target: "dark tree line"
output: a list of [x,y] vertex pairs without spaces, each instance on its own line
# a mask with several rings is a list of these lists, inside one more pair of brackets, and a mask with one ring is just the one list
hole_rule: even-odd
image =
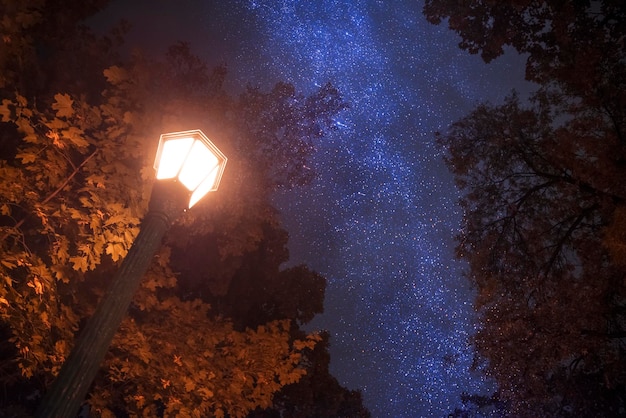
[[477,351],[477,364],[498,382],[498,399],[506,402],[509,416],[626,416],[626,95],[626,57],[625,53],[626,7],[622,1],[522,1],[490,2],[427,1],[423,12],[433,24],[447,20],[449,27],[463,37],[459,47],[481,55],[487,63],[502,54],[505,45],[527,55],[526,77],[540,86],[529,102],[523,104],[514,93],[501,104],[482,104],[437,137],[439,142],[448,152],[446,161],[463,193],[461,203],[465,211],[463,229],[458,238],[457,255],[469,262],[467,276],[477,290],[476,306],[482,324],[474,340]]

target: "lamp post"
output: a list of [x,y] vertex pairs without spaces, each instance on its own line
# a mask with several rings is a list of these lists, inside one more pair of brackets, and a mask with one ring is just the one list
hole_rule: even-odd
[[117,330],[143,277],[172,222],[185,210],[193,206],[208,192],[217,190],[227,159],[200,130],[194,130],[161,135],[154,166],[157,180],[153,188],[148,211],[142,222],[140,231],[106,293],[77,339],[75,345],[55,381],[45,395],[37,411],[36,417],[65,418],[76,417]]

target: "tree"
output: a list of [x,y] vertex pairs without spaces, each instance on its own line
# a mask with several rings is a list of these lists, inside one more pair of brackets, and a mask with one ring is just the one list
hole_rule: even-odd
[[471,418],[488,417],[492,418],[501,417],[505,417],[508,409],[505,402],[500,400],[497,392],[488,396],[482,395],[470,395],[466,393],[462,393],[461,398],[463,404],[463,408],[456,408],[447,418]]
[[360,391],[348,390],[340,385],[335,378],[330,375],[328,370],[330,359],[328,351],[329,345],[329,335],[326,331],[322,336],[322,340],[316,344],[315,348],[306,352],[307,373],[296,383],[283,387],[275,396],[273,406],[267,409],[258,409],[248,415],[248,418],[301,418],[324,417],[351,418],[367,418],[371,416],[368,410],[364,408]]
[[626,83],[626,68],[623,39],[626,35],[626,6],[619,0],[592,1],[588,0],[565,2],[557,0],[535,1],[479,1],[427,0],[423,12],[430,23],[439,24],[447,18],[449,28],[461,35],[460,47],[472,53],[480,53],[485,62],[491,61],[504,53],[504,47],[510,46],[521,54],[527,54],[526,79],[540,84],[544,88],[551,86],[558,88],[558,92],[592,107],[603,110],[612,120],[622,142],[626,141],[623,124],[626,117],[624,110]]
[[[3,401],[2,407],[27,414],[32,405],[24,399],[41,390],[55,377],[86,317],[90,315],[113,270],[131,245],[146,207],[156,137],[162,132],[185,129],[190,123],[205,130],[229,156],[229,169],[218,197],[210,197],[187,214],[167,240],[144,281],[114,341],[89,399],[92,410],[106,417],[115,412],[169,416],[208,413],[217,416],[244,416],[256,407],[268,408],[280,387],[299,381],[306,372],[304,354],[314,348],[319,336],[294,333],[295,322],[308,320],[320,306],[313,304],[304,315],[283,300],[282,312],[252,326],[236,327],[231,319],[212,314],[208,304],[195,297],[186,297],[179,286],[170,260],[171,246],[190,245],[190,241],[209,232],[218,237],[219,255],[214,261],[216,271],[233,272],[265,241],[264,225],[280,224],[268,197],[275,188],[303,184],[310,175],[303,163],[329,126],[329,118],[345,106],[334,88],[326,86],[306,98],[291,86],[279,83],[269,94],[251,88],[239,98],[232,98],[221,89],[226,72],[220,67],[211,71],[183,44],[173,45],[163,62],[135,54],[128,62],[116,59],[111,38],[97,38],[75,24],[94,10],[69,2],[59,9],[58,2],[39,1],[19,3],[3,1],[3,42],[12,44],[1,55],[0,139],[3,145],[0,156],[0,320],[9,340],[2,347],[3,383],[10,393],[18,388],[20,395]],[[283,272],[273,271],[278,277],[312,281],[323,293],[322,278],[304,268]],[[77,61],[65,61],[68,46],[76,46]],[[68,65],[63,77],[49,78],[62,63]],[[228,288],[233,276],[223,273],[221,285]],[[271,159],[280,165],[278,171],[267,162]],[[280,153],[290,143],[294,150]],[[174,235],[182,231],[191,232],[182,237]],[[77,68],[84,60],[89,66]]]
[[504,44],[528,54],[527,77],[541,85],[528,104],[522,104],[514,94],[501,105],[482,104],[437,138],[448,151],[447,162],[463,192],[464,228],[459,236],[458,255],[469,262],[467,276],[477,289],[476,308],[481,316],[481,327],[475,337],[478,363],[498,382],[502,399],[510,402],[511,414],[525,416],[559,416],[616,415],[623,409],[626,368],[624,340],[626,295],[623,260],[624,226],[626,141],[623,133],[626,126],[624,85],[626,81],[623,38],[625,10],[620,2],[471,2],[452,7],[456,2],[428,2],[424,11],[433,24],[449,16],[449,26],[463,37],[462,47],[480,53],[487,62],[502,53]]
[[600,61],[610,62],[619,59],[621,46],[612,42],[624,36],[623,22],[626,16],[626,9],[622,2],[613,0],[564,2],[556,0],[487,2],[479,1],[427,0],[422,11],[430,23],[439,24],[447,18],[449,28],[461,36],[459,46],[473,54],[479,53],[487,63],[504,54],[504,47],[511,46],[520,53],[529,54],[527,64],[529,79],[540,82],[554,81],[560,72],[571,73],[571,66],[575,65],[577,71],[594,68]]
[[[543,96],[538,96],[534,108],[523,108],[514,95],[501,106],[481,105],[469,115],[454,124],[448,133],[439,136],[439,142],[450,151],[447,161],[465,195],[460,202],[467,213],[457,253],[469,261],[469,277],[477,289],[477,307],[482,314],[483,327],[476,336],[477,350],[488,359],[488,369],[502,387],[503,394],[525,404],[512,404],[519,410],[552,402],[557,394],[550,394],[556,376],[570,377],[578,373],[597,373],[598,368],[605,377],[607,387],[623,384],[625,374],[622,338],[624,297],[623,268],[610,260],[602,239],[616,212],[623,207],[626,191],[621,180],[624,169],[620,162],[624,157],[615,131],[606,128],[601,114],[588,109],[556,128]],[[555,413],[552,408],[539,413]],[[569,367],[569,374],[563,375],[562,371]]]

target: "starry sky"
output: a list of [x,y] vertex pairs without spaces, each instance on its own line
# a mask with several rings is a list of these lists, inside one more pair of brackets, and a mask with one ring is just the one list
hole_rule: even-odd
[[194,52],[211,63],[227,63],[230,89],[237,90],[248,84],[268,87],[281,80],[293,83],[299,91],[310,92],[330,80],[352,106],[335,119],[337,129],[320,143],[312,163],[319,174],[312,186],[274,196],[290,236],[291,265],[305,263],[328,278],[324,315],[317,317],[309,328],[331,331],[331,371],[344,387],[361,390],[373,417],[443,417],[459,405],[461,392],[488,391],[490,386],[480,375],[469,372],[473,354],[467,343],[475,327],[471,291],[461,275],[463,265],[453,258],[454,236],[458,231],[462,214],[456,202],[459,195],[434,143],[434,132],[445,128],[482,101],[500,102],[514,88],[526,93],[523,57],[510,53],[488,65],[457,47],[460,38],[445,27],[429,25],[422,14],[422,1],[240,0],[229,1],[193,0],[114,0],[105,13],[107,22],[123,16],[134,25],[129,43],[166,46],[177,40],[189,41]]

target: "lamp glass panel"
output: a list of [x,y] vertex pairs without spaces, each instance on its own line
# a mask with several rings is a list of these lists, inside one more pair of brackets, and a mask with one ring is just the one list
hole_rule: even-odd
[[189,207],[190,208],[202,198],[206,194],[214,189],[216,178],[218,174],[219,170],[219,166],[215,165],[213,169],[192,194],[190,198]]
[[218,159],[205,144],[200,141],[196,140],[191,148],[178,177],[180,182],[191,191],[195,190],[209,175],[215,168],[218,164]]
[[180,170],[194,142],[194,138],[180,138],[178,139],[172,139],[165,141],[162,145],[156,176],[157,179],[168,179],[176,177]]

